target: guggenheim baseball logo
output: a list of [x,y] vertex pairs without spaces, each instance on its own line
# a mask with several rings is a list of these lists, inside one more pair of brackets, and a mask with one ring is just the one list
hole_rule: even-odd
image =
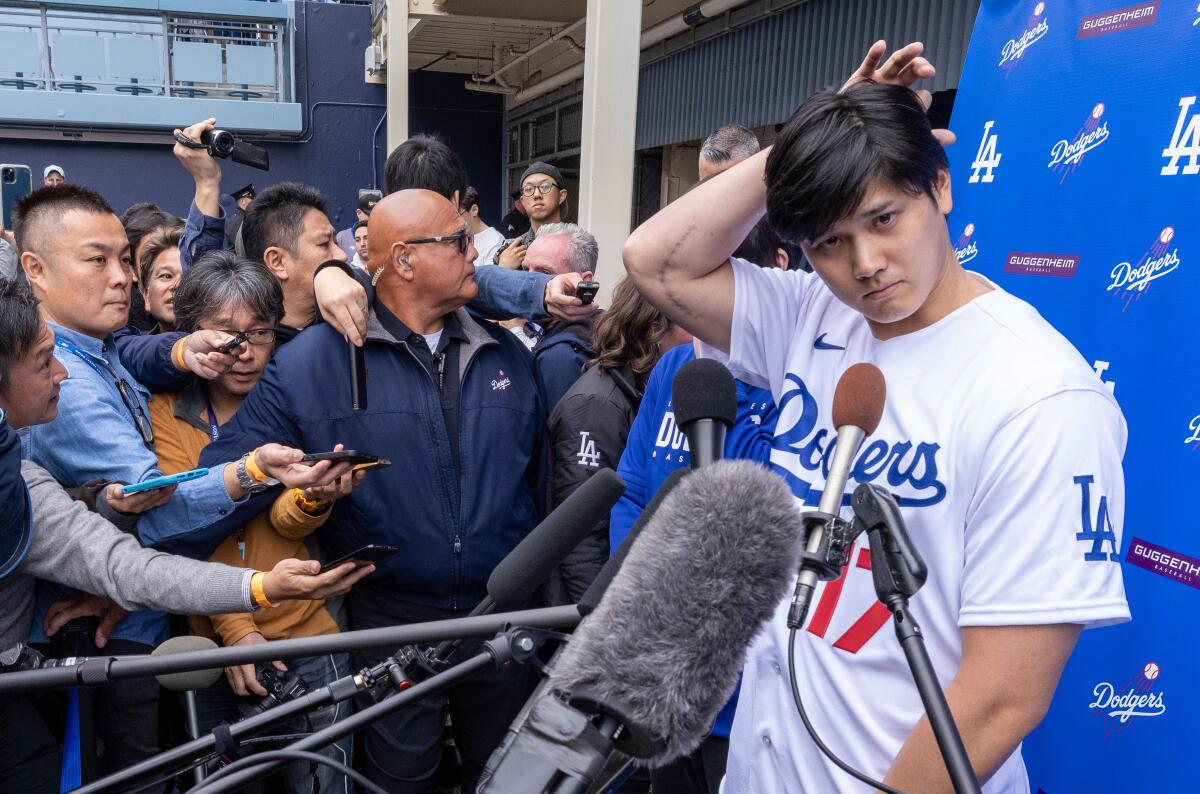
[[1075,276],[1080,259],[1078,255],[1042,253],[1013,252],[1008,255],[1005,266],[1005,272],[1017,274],[1071,278]]
[[1046,3],[1039,1],[1034,7],[1033,12],[1027,20],[1023,32],[1017,37],[1006,42],[1002,49],[1001,56],[998,66],[1006,67],[1006,74],[1011,72],[1024,56],[1027,50],[1046,35],[1049,29],[1045,13]]
[[1110,138],[1107,121],[1101,121],[1105,108],[1104,103],[1097,103],[1079,129],[1070,140],[1064,138],[1055,143],[1051,149],[1050,158],[1047,168],[1060,174],[1060,185],[1079,166],[1087,153],[1105,143]]
[[1155,684],[1162,671],[1158,664],[1152,661],[1146,663],[1141,671],[1119,687],[1107,681],[1098,682],[1093,689],[1093,699],[1089,706],[1106,724],[1105,737],[1124,731],[1132,725],[1135,718],[1160,717],[1166,712],[1163,692],[1156,690]]
[[1163,228],[1159,235],[1135,262],[1123,261],[1112,268],[1110,275],[1111,281],[1107,289],[1113,296],[1124,300],[1123,312],[1128,308],[1131,302],[1140,300],[1148,291],[1150,283],[1169,275],[1179,268],[1181,263],[1177,247],[1171,245],[1176,232],[1173,227],[1168,226]]
[[1086,16],[1082,19],[1076,36],[1077,40],[1087,39],[1108,34],[1152,25],[1155,21],[1160,4],[1159,0],[1151,0],[1121,8]]

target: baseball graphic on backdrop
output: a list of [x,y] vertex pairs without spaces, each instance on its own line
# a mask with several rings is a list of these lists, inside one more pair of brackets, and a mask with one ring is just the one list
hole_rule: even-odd
[[1143,674],[1147,680],[1152,681],[1156,679],[1160,674],[1160,668],[1155,662],[1148,662],[1143,669]]

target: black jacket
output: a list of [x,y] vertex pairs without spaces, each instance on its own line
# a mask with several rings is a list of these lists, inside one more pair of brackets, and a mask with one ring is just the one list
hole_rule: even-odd
[[[584,372],[553,410],[548,421],[551,461],[547,487],[546,509],[551,511],[601,468],[616,469],[625,447],[627,437],[642,397],[632,372],[626,368],[615,370],[592,366]],[[608,513],[599,517],[594,529],[564,561],[543,587],[544,598],[549,605],[576,603],[609,557]]]

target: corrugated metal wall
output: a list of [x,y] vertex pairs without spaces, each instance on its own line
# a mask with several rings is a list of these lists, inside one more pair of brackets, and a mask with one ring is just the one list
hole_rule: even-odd
[[741,27],[642,67],[639,84],[636,148],[641,149],[700,138],[725,123],[739,123],[752,127],[782,122],[803,99],[819,90],[836,88],[859,62],[870,43],[882,37],[892,46],[915,40],[924,41],[927,57],[938,67],[938,75],[925,87],[935,91],[957,86],[980,0],[813,0]]

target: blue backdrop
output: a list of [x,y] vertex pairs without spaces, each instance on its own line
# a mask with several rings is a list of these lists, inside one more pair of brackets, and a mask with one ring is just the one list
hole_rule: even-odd
[[[959,135],[951,151],[955,205],[950,221],[960,261],[1033,304],[1072,341],[1114,391],[1130,427],[1125,462],[1126,498],[1120,556],[1133,622],[1085,632],[1057,690],[1049,715],[1024,746],[1033,790],[1054,794],[1073,792],[1194,792],[1191,739],[1195,736],[1200,651],[1193,637],[1200,579],[1200,549],[1193,489],[1200,484],[1200,376],[1189,355],[1196,339],[1192,318],[1200,292],[1200,103],[1200,13],[1195,0],[1133,3],[1075,0],[983,0],[973,33],[950,127]],[[1103,515],[1083,518],[1101,532]]]

